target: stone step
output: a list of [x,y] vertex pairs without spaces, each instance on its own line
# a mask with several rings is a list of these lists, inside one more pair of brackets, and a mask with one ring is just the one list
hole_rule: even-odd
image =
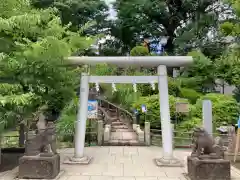
[[116,129],[131,129],[127,126],[125,125],[112,125],[111,128]]
[[134,132],[134,130],[132,129],[112,129],[111,127],[111,132]]
[[141,143],[137,141],[139,140],[111,140],[107,142],[104,142],[104,145],[107,146],[145,146],[145,143]]
[[120,121],[115,121],[111,123],[112,126],[119,125],[124,125],[124,123]]

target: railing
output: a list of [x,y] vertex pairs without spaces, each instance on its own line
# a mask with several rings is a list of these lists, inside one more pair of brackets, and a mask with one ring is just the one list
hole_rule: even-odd
[[[60,148],[70,148],[74,147],[74,134],[66,133],[59,133],[58,131],[57,136],[57,147]],[[1,148],[18,148],[19,146],[19,135],[15,135],[13,136],[9,135],[5,136],[3,135],[1,138]],[[90,127],[86,129],[85,144],[85,146],[95,146],[98,144],[97,141],[97,129],[93,127]]]
[[132,125],[134,118],[132,114],[133,113],[131,113],[123,108],[110,102],[107,100],[99,97],[98,99],[100,107],[103,107],[108,109],[108,110],[116,113],[118,117],[120,116],[124,119],[128,119]]
[[[173,139],[174,147],[183,147],[187,148],[191,146],[192,136],[192,132],[188,132],[174,131],[173,134]],[[162,146],[162,131],[157,129],[151,129],[150,131],[151,141],[151,145],[160,146]]]
[[[57,136],[57,146],[59,149],[64,148],[73,148],[74,146],[74,134],[64,134],[58,133]],[[97,137],[98,135],[96,134],[98,134],[95,128],[88,128],[86,129],[85,140],[85,146],[94,146],[98,145]]]
[[[173,131],[173,144],[175,148],[191,148],[192,140],[192,133],[194,132],[188,131],[190,132],[177,131]],[[161,130],[155,129],[151,129],[150,132],[151,145],[158,146],[162,146],[162,134]],[[216,133],[212,133],[213,137],[215,137],[219,136],[223,138],[223,142],[226,137],[227,139],[227,135],[220,135]]]

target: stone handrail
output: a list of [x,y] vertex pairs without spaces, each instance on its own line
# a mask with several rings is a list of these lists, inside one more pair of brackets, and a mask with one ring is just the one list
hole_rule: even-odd
[[[102,106],[107,108],[110,111],[115,111],[117,114],[117,116],[123,116],[125,120],[126,118],[126,116],[128,120],[129,118],[131,125],[133,122],[134,118],[132,114],[133,113],[131,113],[128,111],[119,106],[112,103],[105,99],[99,97],[97,98],[99,101],[100,107]],[[102,110],[104,109],[102,108],[98,108],[101,109],[99,110],[103,112]],[[104,115],[107,114],[106,112]]]
[[112,121],[116,119],[116,117],[112,118],[114,117],[109,116],[109,115],[105,109],[101,107],[98,107],[99,110],[102,114],[102,118],[104,122],[104,124],[110,124],[111,122]]
[[136,127],[135,133],[136,132],[138,136],[138,141],[142,143],[144,142],[144,137],[145,139],[144,134],[144,130],[143,132],[138,124]]

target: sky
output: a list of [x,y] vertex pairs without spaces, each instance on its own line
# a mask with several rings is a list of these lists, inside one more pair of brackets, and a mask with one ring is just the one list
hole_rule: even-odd
[[106,3],[109,7],[109,12],[110,16],[109,14],[109,19],[115,19],[116,17],[117,12],[116,14],[116,12],[113,8],[111,4],[112,3],[116,1],[114,0],[105,0]]

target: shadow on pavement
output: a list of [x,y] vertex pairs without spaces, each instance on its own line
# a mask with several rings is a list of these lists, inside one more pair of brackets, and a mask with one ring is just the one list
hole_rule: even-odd
[[0,172],[8,171],[13,169],[18,166],[19,162],[19,158],[23,156],[24,154],[24,150],[25,152],[24,148],[13,148],[15,149],[11,148],[7,148],[9,149],[2,149],[2,154],[0,168]]

